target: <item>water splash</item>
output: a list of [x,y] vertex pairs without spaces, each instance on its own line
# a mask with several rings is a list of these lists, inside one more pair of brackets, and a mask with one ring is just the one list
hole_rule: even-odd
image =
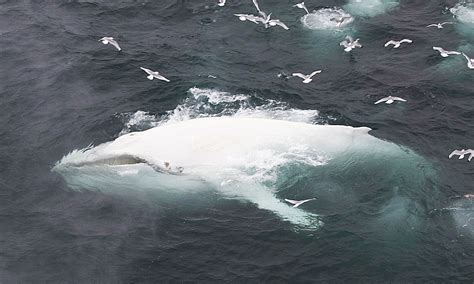
[[395,7],[399,4],[397,0],[349,0],[347,4],[343,7],[352,14],[357,16],[366,17],[372,17],[381,14],[385,13]]
[[[304,27],[313,30],[340,30],[349,25],[355,20],[351,15],[340,8],[324,8],[315,11],[302,17],[301,21]],[[345,17],[348,18],[340,24],[335,19],[338,19]]]

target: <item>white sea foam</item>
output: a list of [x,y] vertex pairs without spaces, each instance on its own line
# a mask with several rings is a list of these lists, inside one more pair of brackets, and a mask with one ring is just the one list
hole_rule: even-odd
[[456,19],[462,23],[467,24],[474,24],[474,3],[467,3],[463,1],[463,2],[457,4],[449,10],[456,18]]
[[394,8],[399,4],[397,0],[349,0],[347,4],[343,8],[353,15],[365,17],[372,17],[377,15],[382,14]]
[[[312,12],[312,13],[305,15],[300,19],[302,23],[306,28],[314,30],[336,30],[341,29],[352,23],[354,20],[350,14],[340,8],[324,8]],[[334,19],[338,19],[344,17],[351,17],[339,25]]]

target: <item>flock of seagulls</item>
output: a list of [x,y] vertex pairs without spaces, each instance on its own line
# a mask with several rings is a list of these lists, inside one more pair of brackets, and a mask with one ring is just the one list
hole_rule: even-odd
[[[272,13],[267,13],[261,10],[257,0],[252,1],[259,15],[247,14],[233,14],[242,21],[248,21],[257,24],[261,23],[267,28],[278,26],[289,31],[289,27],[280,20],[271,18]],[[474,59],[470,57],[463,52],[446,50],[441,47],[433,47],[433,50],[438,51],[442,57],[447,57],[451,55],[463,55],[467,61],[467,67],[474,70]],[[314,76],[322,72],[322,70],[317,70],[307,75],[300,73],[293,73],[289,75],[281,73],[277,76],[286,79],[293,77],[298,77],[302,79],[305,84],[312,82]],[[351,36],[347,35],[344,41],[340,41],[340,46],[343,47],[345,52],[350,52],[356,48],[362,48],[358,37],[355,41]],[[474,150],[470,149],[463,149],[461,150],[455,150],[449,155],[449,159],[456,155],[462,160],[469,153],[468,162],[474,157]],[[158,79],[167,82],[171,81],[158,72],[142,67],[140,67],[147,75],[148,80]],[[390,40],[384,44],[384,47],[392,46],[395,50],[405,43],[413,43],[412,39],[405,39],[398,40]],[[112,37],[107,36],[99,39],[102,44],[106,45],[110,44],[120,52],[122,49],[117,41]],[[408,101],[400,97],[388,96],[378,100],[373,104],[381,104],[379,103],[391,104],[396,101],[403,102]],[[352,16],[343,16],[329,19],[335,22],[338,27],[342,25],[345,21],[352,19]],[[296,200],[285,199],[285,201],[293,205],[295,208],[305,203],[317,199],[315,198],[298,201]],[[435,27],[439,29],[443,29],[445,25],[451,25],[455,23],[451,22],[443,22],[427,25],[426,28]],[[304,10],[307,14],[311,14],[303,1],[292,6]],[[218,0],[217,5],[221,7],[225,6],[227,0]],[[469,198],[474,198],[474,195],[469,195]],[[215,76],[209,75],[210,78],[216,78]]]

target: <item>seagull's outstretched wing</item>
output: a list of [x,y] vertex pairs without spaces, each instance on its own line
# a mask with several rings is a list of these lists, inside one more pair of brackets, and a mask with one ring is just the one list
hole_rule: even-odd
[[322,70],[317,70],[313,72],[309,75],[309,78],[313,77],[313,76],[322,72]]
[[299,201],[295,200],[285,199],[285,201],[291,204],[293,204],[293,207],[296,208],[302,204],[307,202],[310,201],[317,199],[315,198],[310,198],[312,199],[308,199]]
[[440,47],[433,47],[433,50],[439,51],[441,53],[446,51],[442,48]]
[[161,75],[157,74],[154,75],[157,79],[162,80],[168,82],[170,82],[170,80]]
[[395,44],[399,43],[393,40],[389,40],[391,41],[386,42],[384,46],[387,47],[392,44],[393,45],[397,45]]
[[455,150],[453,151],[452,151],[450,155],[447,157],[450,159],[455,155],[464,155],[464,151],[466,150]]
[[425,26],[427,27],[436,27],[439,25],[437,24],[431,24],[429,25]]
[[261,12],[260,7],[259,9],[259,5],[257,1],[258,0],[253,0],[253,3],[259,13]]
[[153,75],[153,71],[149,69],[142,67],[139,68],[148,74],[151,75]]
[[110,44],[111,44],[119,51],[121,51],[122,50],[117,41],[113,39],[110,39],[108,40]]
[[306,79],[306,75],[305,75],[301,73],[292,73],[292,76],[298,77],[304,79]]
[[465,58],[466,58],[469,63],[471,59],[471,58],[467,56],[463,51],[462,54]]
[[445,22],[441,23],[442,26],[446,24],[454,24],[454,22]]
[[351,36],[347,35],[346,35],[345,39],[349,41],[349,43],[350,43],[354,42],[353,38]]
[[285,30],[289,30],[289,29],[284,23],[279,20],[275,19],[276,20],[271,20],[268,22],[270,26],[275,26],[277,25],[285,29]]
[[383,98],[375,102],[374,104],[378,104],[384,102],[386,102],[389,98],[390,97],[386,97],[384,98]]
[[394,100],[399,101],[405,102],[408,101],[400,97],[392,97],[392,100],[396,101]]
[[399,42],[402,43],[412,43],[413,41],[409,39],[403,39]]
[[462,52],[454,51],[444,51],[449,55],[460,55],[461,53]]

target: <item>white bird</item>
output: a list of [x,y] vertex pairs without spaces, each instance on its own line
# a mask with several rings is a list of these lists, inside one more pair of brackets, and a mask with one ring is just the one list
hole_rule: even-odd
[[407,102],[406,101],[406,100],[400,97],[399,97],[387,96],[389,97],[385,97],[375,102],[374,104],[378,104],[384,102],[387,104],[391,104],[395,101]]
[[260,14],[265,17],[266,15],[265,13],[260,10],[259,5],[257,1],[258,0],[252,0],[255,7]]
[[394,45],[393,48],[399,48],[402,42],[403,43],[412,43],[413,41],[409,39],[403,39],[399,41],[391,40],[384,44],[386,45],[383,46],[388,47],[390,45]]
[[357,48],[362,48],[362,46],[359,42],[358,43],[359,39],[353,40],[353,38],[352,37],[347,35],[344,41],[340,42],[340,46],[346,47],[344,49],[345,52],[350,52],[352,49]]
[[340,27],[345,20],[348,20],[352,18],[351,16],[341,16],[343,17],[335,18],[331,18],[330,21],[332,21],[336,22],[338,27]]
[[448,157],[450,160],[454,155],[458,155],[459,157],[459,159],[463,159],[466,154],[469,154],[468,161],[472,161],[471,160],[474,156],[474,150],[470,149],[467,150],[463,149],[461,150],[456,150],[452,151],[450,155]]
[[104,37],[98,40],[102,42],[102,43],[106,45],[110,43],[112,45],[119,51],[121,51],[121,47],[119,45],[117,41],[115,41],[113,37]]
[[455,24],[452,22],[442,22],[444,23],[431,24],[425,27],[437,27],[438,29],[442,29],[444,25],[449,24]]
[[158,73],[160,72],[154,71],[153,71],[149,69],[142,67],[139,68],[141,69],[149,75],[147,77],[149,80],[153,80],[154,78],[168,82],[170,82],[171,81]]
[[441,56],[444,57],[448,57],[450,55],[460,55],[461,53],[462,52],[454,51],[449,51],[442,49],[444,48],[438,47],[433,47],[433,50],[439,51]]
[[467,64],[468,68],[473,69],[474,69],[474,59],[470,58],[464,53],[461,54],[466,58],[468,62]]
[[312,199],[300,200],[302,201],[287,199],[285,199],[285,201],[291,204],[293,204],[293,207],[296,208],[301,205],[307,202],[318,199],[316,198],[310,198]]
[[256,16],[248,14],[233,14],[236,16],[242,21],[246,21],[247,20],[256,24],[259,24],[260,20],[261,22],[261,17]]
[[217,5],[221,7],[225,6],[226,0],[219,0]]
[[301,78],[303,79],[303,83],[307,83],[306,84],[311,82],[313,76],[322,72],[322,70],[317,70],[311,73],[312,74],[307,75],[300,73],[292,73],[292,76]]
[[292,6],[294,7],[298,7],[296,8],[304,9],[308,15],[309,14],[310,14],[307,8],[308,7],[306,7],[304,2],[300,2],[302,3],[298,3],[295,5]]

